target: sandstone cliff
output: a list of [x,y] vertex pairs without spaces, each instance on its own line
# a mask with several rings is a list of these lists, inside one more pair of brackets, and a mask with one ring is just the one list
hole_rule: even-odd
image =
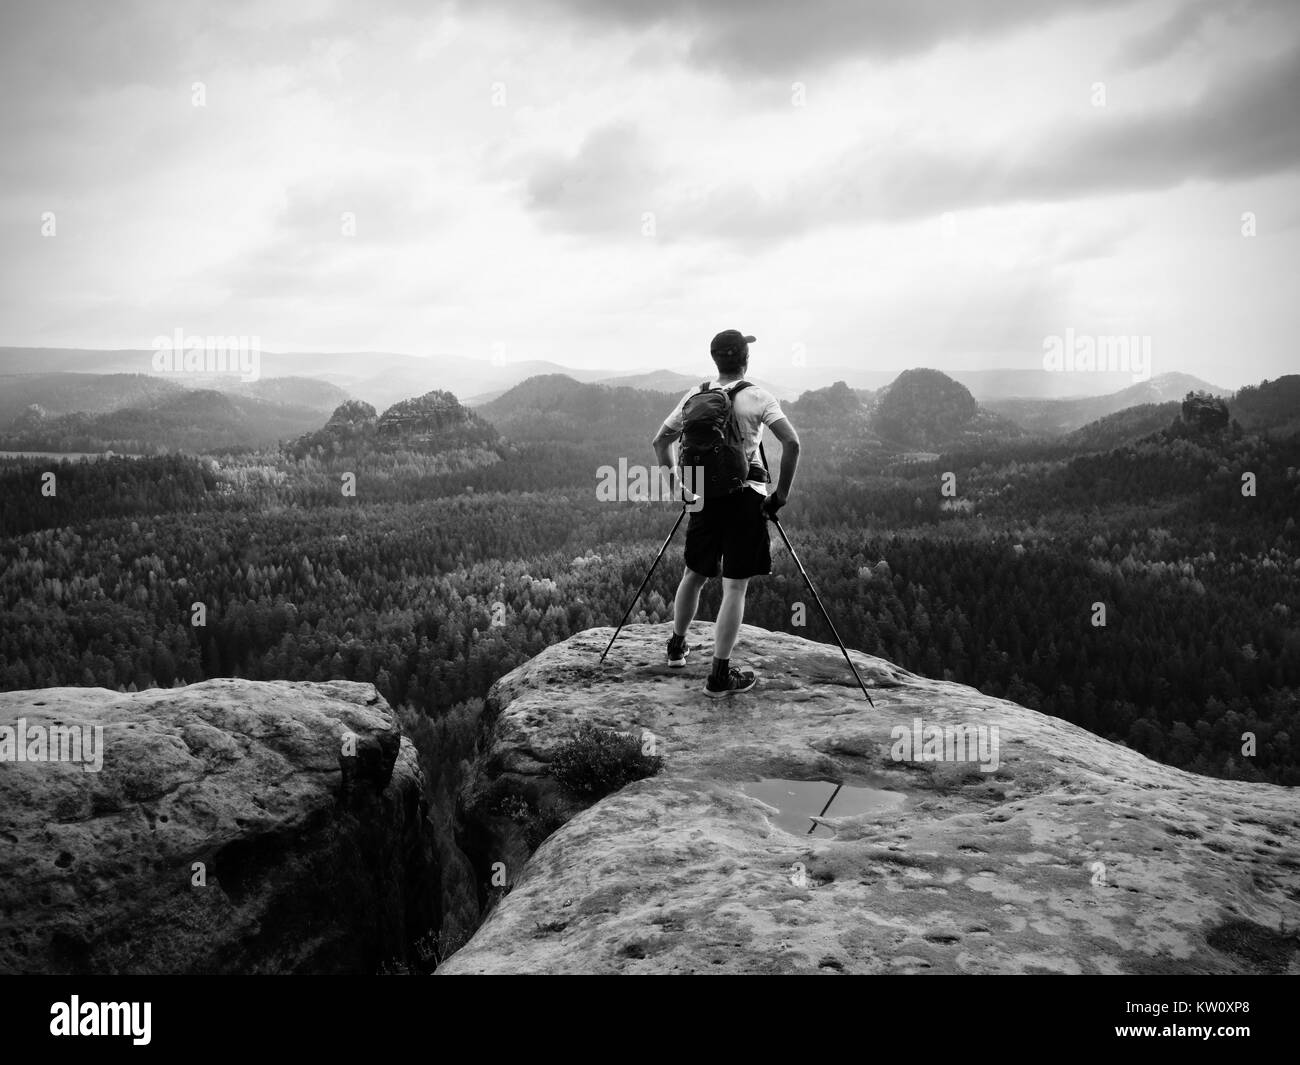
[[[700,692],[712,633],[698,625],[690,668],[672,672],[662,663],[666,626],[632,626],[603,665],[598,659],[611,630],[592,630],[551,648],[498,682],[489,699],[484,749],[460,798],[460,824],[444,809],[431,818],[417,755],[370,684],[222,681],[128,694],[72,687],[0,694],[0,748],[7,730],[104,726],[101,771],[69,763],[0,761],[0,972],[368,972],[429,961],[429,932],[472,927],[481,901],[496,907],[472,939],[439,972],[1101,972],[1300,972],[1300,808],[1293,789],[1210,780],[1170,769],[1067,724],[960,686],[925,680],[864,654],[854,657],[877,702],[874,711],[854,686],[837,648],[746,626],[736,656],[761,674],[755,693],[714,702]],[[555,750],[583,721],[640,734],[665,759],[664,771],[591,805],[557,785],[549,768]],[[997,729],[996,765],[891,757],[915,722],[950,732],[957,725]],[[785,791],[807,781],[841,781],[876,799],[863,813],[842,798],[823,816]]]
[[[666,625],[628,627],[604,664],[598,662],[611,630],[591,630],[550,648],[497,683],[488,702],[496,718],[488,751],[466,801],[479,871],[499,861],[509,889],[469,944],[440,968],[439,973],[917,973],[1228,973],[1300,971],[1300,806],[1292,789],[1206,779],[1165,767],[1071,725],[959,685],[926,680],[866,654],[853,656],[877,704],[869,707],[835,647],[746,626],[734,658],[757,668],[761,686],[753,693],[714,702],[700,691],[711,645],[711,627],[696,625],[689,669],[671,672],[662,662]],[[547,761],[578,723],[586,721],[651,736],[666,768],[584,809],[550,778]],[[838,781],[878,789],[892,798],[872,813],[825,819],[823,837],[779,827],[790,811],[747,793],[762,779]],[[892,759],[896,726],[908,731],[919,717],[926,726],[996,726],[999,764],[993,773],[967,763]],[[531,853],[530,828],[579,811]]]
[[98,773],[70,763],[0,761],[0,973],[135,972],[375,972],[382,963],[415,963],[415,943],[437,924],[443,887],[414,748],[400,735],[392,712],[369,684],[212,681],[181,688],[124,694],[93,688],[58,688],[0,694],[0,727],[22,725],[29,735],[53,725],[103,727],[103,764]]

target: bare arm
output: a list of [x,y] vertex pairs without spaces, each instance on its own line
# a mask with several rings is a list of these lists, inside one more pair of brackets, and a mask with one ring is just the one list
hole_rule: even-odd
[[673,444],[681,435],[680,431],[671,430],[667,425],[663,425],[651,442],[657,458],[661,477],[664,484],[671,487],[672,481],[672,472],[676,464],[676,460],[673,451]]
[[778,483],[774,493],[783,501],[787,499],[797,470],[800,452],[800,443],[797,433],[787,418],[782,418],[770,426],[772,433],[783,446]]

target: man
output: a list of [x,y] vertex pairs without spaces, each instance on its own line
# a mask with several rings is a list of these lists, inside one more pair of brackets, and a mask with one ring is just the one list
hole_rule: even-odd
[[[712,698],[747,691],[757,683],[753,672],[730,667],[730,657],[738,636],[749,578],[771,573],[769,537],[766,521],[786,504],[799,460],[799,438],[773,395],[753,384],[737,389],[748,370],[749,345],[757,339],[731,329],[714,336],[710,351],[718,373],[708,384],[728,391],[750,465],[749,477],[737,491],[704,501],[703,506],[691,513],[686,534],[684,572],[674,602],[674,633],[668,644],[668,666],[682,668],[689,653],[685,636],[698,608],[700,593],[706,581],[718,574],[720,558],[724,594],[716,622],[714,656],[705,692]],[[663,474],[671,476],[678,463],[672,455],[673,444],[683,435],[685,403],[702,390],[697,387],[683,397],[651,442]],[[759,461],[759,446],[765,424],[783,445],[779,479],[774,492],[767,492],[768,475]]]

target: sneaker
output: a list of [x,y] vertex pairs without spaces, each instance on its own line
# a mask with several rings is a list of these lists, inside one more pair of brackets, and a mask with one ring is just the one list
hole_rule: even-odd
[[674,634],[668,642],[667,651],[668,666],[672,668],[680,668],[685,666],[690,650],[685,638]]
[[724,680],[718,680],[711,674],[708,679],[706,686],[706,693],[709,697],[717,698],[730,694],[744,692],[753,688],[756,683],[756,675],[750,671],[742,671],[736,668],[732,667]]

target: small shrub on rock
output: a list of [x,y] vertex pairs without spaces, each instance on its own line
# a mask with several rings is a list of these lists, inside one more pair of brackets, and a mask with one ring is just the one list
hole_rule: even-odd
[[660,756],[643,754],[641,741],[637,737],[585,723],[579,727],[576,736],[557,750],[550,767],[555,780],[574,793],[591,798],[600,798],[621,788],[630,782],[657,774],[662,768],[663,760]]

